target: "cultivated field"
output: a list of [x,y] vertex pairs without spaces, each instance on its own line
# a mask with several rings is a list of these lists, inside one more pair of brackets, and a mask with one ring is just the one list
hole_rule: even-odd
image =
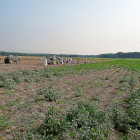
[[140,140],[140,95],[139,84],[140,60],[116,59],[111,61],[109,60],[94,60],[90,59],[87,64],[83,64],[84,60],[79,62],[82,64],[73,64],[49,66],[42,66],[41,61],[38,57],[25,57],[17,64],[13,64],[7,65],[3,64],[2,57],[0,64],[0,139],[15,139],[24,140],[28,139],[33,140],[49,140],[53,139],[68,140],[119,140]]

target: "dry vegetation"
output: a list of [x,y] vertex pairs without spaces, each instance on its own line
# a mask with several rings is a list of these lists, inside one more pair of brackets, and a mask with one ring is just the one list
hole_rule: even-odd
[[110,62],[97,61],[89,60],[93,63],[85,64],[69,65],[59,66],[61,65],[43,67],[39,58],[30,59],[28,60],[24,58],[20,63],[16,64],[6,65],[1,62],[0,67],[0,137],[3,139],[61,139],[67,140],[74,139],[86,140],[91,139],[102,139],[115,140],[122,139],[126,140],[135,139],[139,139],[140,133],[140,120],[138,116],[140,115],[139,109],[140,105],[139,76],[138,70],[132,70],[128,63],[127,67],[118,61]]

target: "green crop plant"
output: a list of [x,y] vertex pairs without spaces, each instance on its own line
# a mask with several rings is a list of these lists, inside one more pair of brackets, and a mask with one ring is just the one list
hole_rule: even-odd
[[94,96],[89,100],[92,101],[100,101],[100,98],[98,96]]
[[0,116],[0,130],[3,130],[7,128],[9,124],[7,123],[9,122],[7,122],[9,118],[6,116]]
[[47,70],[49,69],[45,69],[42,73],[41,71],[42,77],[49,78],[50,81],[54,80],[52,78],[52,73]]
[[21,82],[20,77],[20,76],[15,74],[11,76],[13,77],[12,78],[15,82],[16,83],[20,83]]
[[14,80],[12,79],[7,79],[2,83],[0,83],[0,87],[4,87],[6,89],[11,89],[9,90],[14,89],[15,89],[15,84],[16,84]]
[[130,91],[131,89],[131,88],[128,82],[125,82],[123,83],[119,86],[119,89],[122,91]]
[[81,88],[82,87],[76,86],[72,89],[77,92],[75,92],[75,97],[79,97],[83,95],[83,92]]
[[26,103],[22,103],[24,104],[19,104],[17,108],[20,110],[23,108],[29,107],[28,106],[28,104]]
[[29,84],[25,84],[25,90],[27,90],[31,89],[31,86]]
[[128,115],[119,103],[114,103],[112,107],[110,113],[111,111],[110,116],[111,120],[113,120],[114,126],[116,130],[117,128],[117,130],[125,133],[127,131],[128,127],[127,123],[129,118],[128,119]]
[[77,86],[76,85],[73,89],[74,91],[81,92],[81,87]]
[[44,99],[47,101],[56,101],[56,100],[61,98],[61,96],[59,92],[53,89],[52,85],[51,85],[45,90],[44,91],[43,95],[44,93]]
[[102,77],[99,78],[100,80],[104,80],[104,78]]
[[51,79],[51,75],[52,77],[51,73],[45,72],[42,74],[43,77]]
[[81,87],[85,87],[87,86],[83,83],[82,85],[81,83]]
[[13,101],[8,102],[6,105],[10,107],[11,107],[16,104],[20,102],[21,101],[21,97],[19,97]]
[[63,73],[58,71],[56,71],[52,74],[55,76],[62,77]]
[[[121,103],[118,102],[113,104],[110,110],[109,109],[109,114],[110,118],[113,122],[114,123],[114,127],[120,132],[124,132],[122,133],[127,134],[130,130],[130,133],[135,131],[139,132],[140,135],[140,131],[138,131],[140,127],[140,109],[139,111],[140,105],[140,89],[138,89],[138,90],[131,93],[128,97],[128,98],[123,101],[120,101]],[[136,136],[136,133],[132,133],[137,137],[138,137],[138,133]],[[127,136],[126,136],[127,138],[129,137]]]
[[6,90],[2,92],[2,94],[12,96],[15,92],[16,94],[16,90]]
[[82,96],[82,92],[75,92],[75,97],[79,97]]
[[93,80],[91,80],[87,83],[90,84],[94,83],[93,82]]
[[33,131],[27,131],[27,130],[23,132],[21,136],[19,136],[19,139],[22,140],[46,140],[45,136],[39,135],[37,132]]
[[103,87],[103,83],[102,83],[98,81],[95,85],[91,86],[91,88],[98,87]]
[[69,81],[68,81],[66,82],[65,83],[65,84],[72,85],[73,85],[75,84]]
[[45,91],[43,88],[39,88],[38,90],[37,88],[37,94],[39,95],[43,95]]
[[105,80],[110,80],[110,78],[111,77],[107,76],[106,75]]
[[1,73],[3,74],[0,74],[0,79],[1,81],[5,81],[7,77],[5,73]]
[[28,75],[24,77],[24,82],[30,83],[34,81],[33,80],[32,76]]
[[124,78],[120,80],[119,83],[127,82],[128,80],[125,78]]
[[31,75],[33,73],[29,70],[23,70],[21,71],[23,76]]
[[44,101],[44,98],[40,98],[37,94],[36,96],[34,96],[35,103],[36,101],[37,103],[40,102]]
[[113,87],[113,84],[111,83],[110,82],[109,87]]
[[48,112],[45,119],[43,123],[39,128],[38,131],[43,134],[44,133],[46,137],[46,139],[54,139],[54,135],[55,136],[59,133],[64,130],[65,125],[63,121],[64,121],[63,118],[64,117],[60,115],[60,110],[58,108],[51,106],[53,107],[49,107]]
[[39,75],[36,75],[34,78],[35,82],[39,83],[39,82],[43,81],[43,77]]
[[135,86],[137,82],[134,76],[132,75],[129,81],[129,83],[131,86]]
[[53,106],[48,109],[48,112],[44,121],[41,125],[38,130],[39,134],[45,135],[46,139],[67,139],[65,138],[74,139],[78,139],[82,140],[91,139],[95,140],[98,139],[106,139],[108,135],[108,134],[112,132],[112,128],[113,126],[110,121],[108,116],[105,111],[101,110],[102,109],[98,110],[96,106],[91,104],[92,103],[86,102],[87,103],[80,102],[76,108],[72,108],[68,111],[67,111],[65,115],[61,114],[61,112],[58,108],[54,107]]

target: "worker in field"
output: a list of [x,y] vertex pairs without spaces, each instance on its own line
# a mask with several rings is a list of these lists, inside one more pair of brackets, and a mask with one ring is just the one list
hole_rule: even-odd
[[77,64],[79,64],[79,60],[77,60]]
[[85,65],[87,62],[87,58],[85,58],[85,63],[84,61]]

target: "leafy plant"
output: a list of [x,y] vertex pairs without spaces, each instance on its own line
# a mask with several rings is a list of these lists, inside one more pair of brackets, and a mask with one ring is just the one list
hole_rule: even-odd
[[107,76],[106,75],[105,80],[110,80],[110,78],[111,77]]
[[65,84],[72,85],[73,85],[75,84],[69,81],[68,81],[66,82],[65,83]]
[[63,121],[63,116],[60,115],[60,110],[58,108],[51,106],[53,107],[49,107],[48,112],[45,119],[43,124],[40,126],[39,130],[41,133],[45,133],[46,138],[52,140],[50,139],[54,139],[55,138],[53,137],[59,133],[64,130],[65,126],[64,122]]
[[26,103],[22,103],[24,104],[19,104],[18,107],[19,111],[20,110],[23,108],[25,108],[29,105]]
[[35,100],[35,102],[40,102],[44,101],[44,98],[40,98],[37,94],[34,98]]
[[61,98],[61,97],[58,91],[54,90],[51,85],[47,88],[49,89],[44,90],[44,97],[46,101],[55,101],[59,98]]
[[61,139],[65,139],[66,137],[70,139],[71,138],[83,140],[90,139],[105,139],[110,132],[112,132],[112,126],[107,115],[105,111],[101,110],[97,110],[97,108],[93,105],[91,103],[85,102],[87,103],[79,102],[77,108],[72,108],[68,111],[67,111],[65,115],[62,115],[59,109],[54,107],[53,106],[49,108],[48,112],[45,119],[43,123],[40,127],[39,130],[40,135],[41,133],[46,135],[46,139],[56,139],[54,138]]
[[43,80],[42,76],[38,75],[37,75],[33,78],[36,80],[34,81],[38,83],[41,82]]
[[6,79],[1,85],[6,89],[15,89],[15,84],[16,84],[14,80],[12,79]]
[[16,83],[20,83],[21,81],[18,75],[13,75],[13,79]]
[[21,100],[21,98],[19,97],[13,101],[8,102],[7,105],[8,106],[10,107],[17,103],[19,103]]
[[4,73],[0,74],[0,79],[1,81],[5,81],[6,79],[6,75],[7,74]]
[[29,83],[33,82],[33,80],[31,76],[29,75],[30,76],[25,76],[24,81],[25,82]]
[[27,70],[22,70],[22,75],[25,76],[31,75],[31,71]]
[[7,128],[8,127],[8,123],[7,120],[8,122],[8,117],[6,116],[0,116],[0,130],[3,130]]

